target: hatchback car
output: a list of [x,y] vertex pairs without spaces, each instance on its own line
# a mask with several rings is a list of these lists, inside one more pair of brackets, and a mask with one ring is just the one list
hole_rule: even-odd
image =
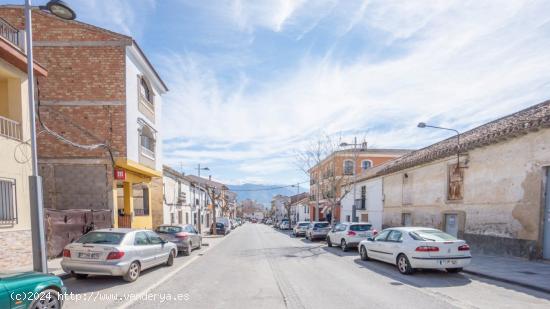
[[62,295],[66,294],[67,290],[62,281],[59,277],[53,275],[34,272],[20,272],[18,273],[0,273],[0,308],[50,308],[57,309],[62,307],[63,303],[63,299]]
[[63,251],[62,267],[65,272],[73,274],[81,280],[89,275],[101,275],[122,276],[124,280],[131,282],[137,280],[141,271],[162,264],[172,267],[178,249],[175,244],[164,240],[153,231],[140,229],[113,228],[93,231],[84,235],[76,241],[66,246]]
[[290,229],[290,225],[289,221],[285,220],[280,223],[279,228],[282,230],[286,230]]
[[381,231],[374,239],[361,241],[359,245],[359,252],[362,260],[374,259],[389,263],[396,265],[400,273],[405,274],[412,274],[416,268],[429,269],[445,269],[449,272],[454,273],[462,271],[463,267],[467,266],[471,260],[470,248],[467,243],[437,229],[420,227],[401,227],[399,228],[391,228]]
[[295,237],[304,236],[305,236],[307,228],[308,228],[309,224],[309,222],[298,222],[293,229],[293,234]]
[[200,249],[202,245],[202,237],[193,225],[188,224],[186,225],[161,225],[155,230],[163,240],[171,242],[177,245],[178,251],[183,253],[185,255],[189,255],[193,249]]
[[343,251],[346,251],[350,248],[356,248],[360,241],[371,238],[375,235],[376,231],[372,227],[372,223],[359,223],[345,222],[336,225],[327,235],[327,243],[330,248],[333,245],[339,245]]
[[330,230],[330,224],[327,222],[311,222],[309,225],[305,235],[306,239],[308,239],[312,241],[316,239],[326,239],[327,234]]

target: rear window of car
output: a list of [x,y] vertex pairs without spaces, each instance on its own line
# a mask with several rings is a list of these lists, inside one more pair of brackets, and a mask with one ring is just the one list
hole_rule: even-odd
[[416,230],[418,231],[410,232],[410,234],[412,238],[417,240],[432,241],[448,241],[457,240],[457,238],[451,235],[438,230]]
[[120,244],[125,235],[125,234],[121,233],[105,232],[91,232],[85,235],[84,235],[79,239],[75,242],[86,244],[84,243],[97,244],[111,244],[116,245]]
[[368,224],[360,224],[356,225],[351,225],[350,228],[351,231],[367,231],[371,230],[372,225]]
[[161,233],[174,234],[179,233],[182,231],[182,227],[178,226],[160,226],[157,228],[157,232]]
[[300,228],[301,227],[305,227],[309,226],[309,223],[299,223]]
[[319,228],[324,228],[329,226],[329,224],[327,223],[316,223],[314,226],[314,227]]
[[216,228],[224,228],[225,225],[222,223],[216,223]]

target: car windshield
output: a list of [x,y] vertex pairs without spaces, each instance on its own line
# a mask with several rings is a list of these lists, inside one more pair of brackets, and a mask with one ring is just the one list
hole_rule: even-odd
[[410,233],[413,238],[417,240],[432,241],[450,241],[457,240],[457,238],[451,235],[438,230],[418,230]]
[[125,235],[125,234],[121,233],[107,232],[91,232],[81,237],[81,238],[76,241],[77,243],[90,244],[120,244]]
[[355,225],[351,225],[350,228],[351,231],[367,231],[371,230],[372,225],[368,224],[359,224]]
[[178,226],[159,226],[157,230],[158,234],[159,233],[176,234],[182,231],[182,227]]
[[328,221],[327,223],[318,223],[314,224],[314,227],[319,228],[325,228],[329,226],[329,225]]

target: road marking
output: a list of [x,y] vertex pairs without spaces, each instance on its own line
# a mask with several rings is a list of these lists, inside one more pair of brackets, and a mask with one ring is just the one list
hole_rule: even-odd
[[133,305],[138,301],[145,298],[146,295],[159,286],[174,276],[182,270],[200,257],[204,256],[205,254],[235,232],[233,231],[226,235],[219,241],[213,245],[209,245],[207,249],[201,251],[202,255],[200,253],[192,257],[177,268],[173,271],[169,273],[154,284],[150,286],[137,295],[127,302],[120,305],[118,308],[123,309],[128,308]]

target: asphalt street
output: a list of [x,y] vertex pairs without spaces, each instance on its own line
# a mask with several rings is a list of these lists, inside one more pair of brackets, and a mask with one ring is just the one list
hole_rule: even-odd
[[351,308],[550,308],[550,295],[499,282],[464,274],[450,274],[443,271],[420,271],[411,276],[403,276],[391,265],[373,261],[365,262],[360,260],[357,251],[342,252],[339,248],[328,248],[325,242],[312,242],[299,238],[291,237],[288,232],[279,231],[265,225],[250,223],[236,229],[204,254],[176,271],[170,271],[170,275],[152,287],[142,288],[143,297],[119,304],[133,308]]

